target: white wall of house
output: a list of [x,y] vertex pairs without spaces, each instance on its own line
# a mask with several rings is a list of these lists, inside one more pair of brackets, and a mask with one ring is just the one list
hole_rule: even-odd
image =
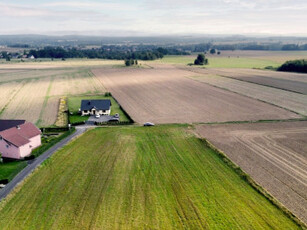
[[94,110],[96,109],[85,111],[87,112],[83,111],[82,112],[82,116],[91,115],[110,115],[111,111],[111,107],[109,110]]
[[41,136],[39,135],[36,136],[30,139],[30,142],[20,147],[19,146],[19,150],[20,158],[23,158],[30,155],[33,149],[34,149],[40,146],[41,144]]

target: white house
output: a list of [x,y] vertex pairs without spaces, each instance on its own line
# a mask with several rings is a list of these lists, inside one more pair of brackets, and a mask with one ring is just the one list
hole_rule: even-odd
[[82,100],[81,103],[81,110],[82,116],[89,115],[110,115],[111,111],[111,102],[108,98],[107,100]]

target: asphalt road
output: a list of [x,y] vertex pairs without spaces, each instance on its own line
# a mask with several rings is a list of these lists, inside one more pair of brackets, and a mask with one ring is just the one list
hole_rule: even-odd
[[41,155],[40,156],[36,158],[18,174],[13,178],[13,180],[8,183],[4,188],[0,190],[0,200],[4,199],[14,188],[28,176],[33,172],[33,170],[37,168],[40,164],[48,158],[54,153],[62,147],[68,143],[74,138],[78,136],[86,131],[86,127],[77,127],[75,132],[69,136],[59,142],[53,146]]

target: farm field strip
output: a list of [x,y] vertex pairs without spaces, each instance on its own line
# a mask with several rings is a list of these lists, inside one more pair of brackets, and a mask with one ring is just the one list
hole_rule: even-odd
[[251,83],[267,86],[294,92],[303,94],[307,94],[307,74],[290,73],[271,71],[258,70],[248,69],[240,69],[236,70],[232,69],[210,69],[190,67],[179,67],[183,69],[189,70],[198,74],[206,74],[217,75]]
[[46,94],[49,84],[50,79],[45,79],[41,80],[33,80],[26,83],[23,87],[9,104],[6,108],[1,115],[1,118],[6,119],[24,119],[31,122],[35,123],[38,121],[41,110],[42,109]]
[[157,123],[185,123],[208,122],[247,121],[281,119],[290,119],[301,118],[301,116],[291,112],[263,102],[205,84],[185,77],[195,76],[195,73],[188,71],[180,70],[168,65],[155,65],[153,69],[98,69],[94,69],[93,72],[101,81],[108,91],[110,91],[132,118],[134,120],[139,123],[150,121]]
[[88,67],[105,66],[110,66],[108,67],[116,66],[120,67],[119,66],[123,67],[124,65],[123,61],[113,60],[99,60],[77,59],[66,59],[66,61],[62,61],[58,60],[54,61],[48,60],[42,60],[44,59],[37,61],[31,61],[20,63],[22,62],[13,62],[9,63],[5,62],[6,63],[0,63],[0,70],[15,69],[15,70],[22,69],[40,69],[61,68],[82,67]]
[[203,125],[197,126],[197,132],[202,136],[207,139],[218,148],[222,150],[228,157],[250,175],[262,186],[267,190],[297,216],[306,223],[307,221],[307,142],[306,138],[307,132],[307,121],[302,121],[298,122],[261,123],[247,124],[235,124]]
[[57,116],[59,99],[61,96],[100,93],[100,94],[106,91],[100,81],[93,75],[89,69],[83,69],[78,68],[74,69],[34,70],[18,72],[11,75],[10,73],[0,74],[0,97],[6,99],[0,100],[0,118],[7,119],[25,119],[40,126],[48,126],[54,124]]
[[78,69],[48,69],[44,70],[25,70],[21,72],[10,72],[2,74],[0,72],[0,83],[4,82],[21,81],[26,80],[41,79],[45,77],[47,78],[51,77],[55,77],[64,76],[69,74],[74,73],[78,71]]
[[299,229],[299,227],[281,211],[247,183],[211,149],[205,146],[203,142],[192,134],[189,126],[157,126],[152,128],[140,127],[125,127],[99,128],[89,131],[56,153],[37,170],[6,200],[0,204],[0,228],[4,230],[22,226],[23,229],[116,229],[120,228],[129,229],[148,229],[152,228],[179,229],[284,229]]
[[54,83],[53,87],[52,87],[50,95],[55,96],[74,95],[78,94],[91,93],[100,93],[105,92],[105,90],[103,86],[99,80],[93,76],[93,74],[88,70],[83,70],[83,71],[72,73],[68,75],[62,77],[58,77]]
[[13,83],[9,83],[1,84],[0,87],[0,99],[1,97],[0,104],[0,116],[4,111],[14,97],[23,86],[26,83],[24,82],[15,82]]
[[228,78],[215,75],[205,75],[201,76],[194,77],[192,78],[196,80],[202,82],[221,88],[229,90],[236,93],[250,97],[279,106],[280,107],[293,111],[302,115],[307,116],[307,95],[300,94],[283,90],[278,89],[260,85]]

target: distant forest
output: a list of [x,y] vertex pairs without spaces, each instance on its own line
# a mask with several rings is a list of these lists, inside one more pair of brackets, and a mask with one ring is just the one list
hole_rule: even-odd
[[303,60],[294,60],[285,62],[285,63],[281,66],[276,70],[281,71],[294,72],[307,73],[307,60],[301,59]]
[[86,58],[93,59],[97,58],[100,59],[123,60],[129,59],[150,60],[154,60],[158,59],[163,58],[163,56],[168,54],[171,55],[185,55],[190,53],[177,50],[178,49],[169,49],[150,47],[140,47],[132,49],[130,48],[118,46],[104,46],[100,48],[85,49],[69,48],[66,49],[61,47],[45,47],[41,49],[30,49],[28,56],[32,56],[32,55],[36,58]]

